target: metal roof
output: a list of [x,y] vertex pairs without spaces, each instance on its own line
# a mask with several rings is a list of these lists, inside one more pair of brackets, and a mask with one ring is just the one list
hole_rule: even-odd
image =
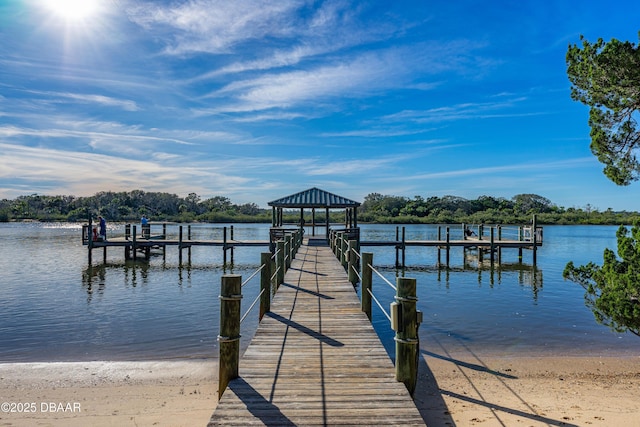
[[360,206],[360,203],[314,187],[304,191],[269,202],[268,206],[287,208],[315,208],[319,207],[330,208],[350,208]]

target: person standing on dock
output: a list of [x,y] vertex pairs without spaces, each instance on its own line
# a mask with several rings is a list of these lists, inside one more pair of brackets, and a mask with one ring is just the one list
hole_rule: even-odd
[[99,236],[102,240],[103,241],[107,241],[106,234],[106,220],[101,216],[98,217],[99,221]]
[[141,236],[148,239],[150,236],[150,225],[149,225],[147,217],[144,215],[142,215],[141,220]]

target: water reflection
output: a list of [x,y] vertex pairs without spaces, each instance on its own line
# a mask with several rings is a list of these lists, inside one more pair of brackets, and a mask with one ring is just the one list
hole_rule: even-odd
[[104,264],[97,266],[89,266],[83,271],[82,280],[82,284],[87,294],[87,304],[90,304],[95,293],[102,296],[104,293],[106,278],[106,270],[107,266]]
[[[150,254],[150,259],[125,262],[121,251],[110,250],[105,263],[97,256],[97,265],[86,266],[87,249],[79,243],[80,229],[47,228],[41,224],[0,224],[1,314],[0,361],[42,361],[45,347],[47,360],[77,360],[132,359],[215,354],[219,317],[219,285],[222,274],[234,273],[249,277],[259,266],[261,248],[246,247],[236,251],[233,264],[224,265],[220,249],[194,247],[190,263],[179,263],[178,250]],[[538,251],[538,267],[532,266],[527,255],[522,263],[515,250],[503,251],[502,262],[491,264],[489,257],[479,263],[472,252],[464,263],[462,251],[452,250],[450,269],[437,268],[437,252],[432,248],[413,248],[407,251],[407,269],[395,269],[395,248],[373,248],[375,266],[391,281],[395,277],[416,277],[418,284],[418,306],[426,319],[420,329],[421,341],[465,350],[464,344],[477,353],[537,354],[551,352],[602,354],[638,354],[640,342],[635,336],[614,333],[595,322],[592,312],[584,304],[582,287],[562,280],[562,271],[569,259],[579,264],[602,259],[603,247],[615,247],[615,227],[549,227],[545,229],[545,245]],[[268,235],[269,224],[238,227],[235,232],[239,239],[256,240]],[[388,321],[374,305],[374,324],[381,337],[393,347],[393,336],[387,334]],[[373,287],[386,309],[396,293],[375,276]],[[246,301],[253,301],[259,293],[259,275],[244,289]],[[368,225],[362,228],[384,236],[393,236],[394,226]],[[250,339],[258,317],[248,316],[243,335],[243,345]],[[437,347],[423,347],[436,354],[446,355]],[[422,233],[428,228],[416,226],[414,231]]]

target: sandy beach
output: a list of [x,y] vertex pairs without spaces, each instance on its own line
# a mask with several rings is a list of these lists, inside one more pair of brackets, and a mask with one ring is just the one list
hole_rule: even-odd
[[[640,357],[479,357],[475,355],[451,355],[445,356],[427,353],[420,367],[420,378],[414,399],[428,426],[640,426]],[[2,384],[0,426],[205,426],[217,403],[217,360],[188,360],[184,361],[137,362],[14,363],[0,365],[0,380]]]
[[30,363],[0,364],[0,371],[2,412],[0,412],[0,426],[9,426],[206,426],[217,401],[217,360],[187,360],[189,361]]
[[420,378],[415,400],[429,426],[640,426],[640,358],[598,357],[481,357],[466,355],[446,357],[428,355],[419,372]]

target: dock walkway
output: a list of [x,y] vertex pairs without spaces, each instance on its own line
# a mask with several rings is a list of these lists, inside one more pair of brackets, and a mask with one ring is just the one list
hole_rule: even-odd
[[227,425],[303,425],[426,425],[404,384],[396,381],[394,367],[371,324],[361,309],[358,297],[343,268],[324,240],[310,238],[301,246],[271,304],[271,310],[262,320],[252,341],[240,361],[240,377],[230,382],[211,418],[209,426]]

